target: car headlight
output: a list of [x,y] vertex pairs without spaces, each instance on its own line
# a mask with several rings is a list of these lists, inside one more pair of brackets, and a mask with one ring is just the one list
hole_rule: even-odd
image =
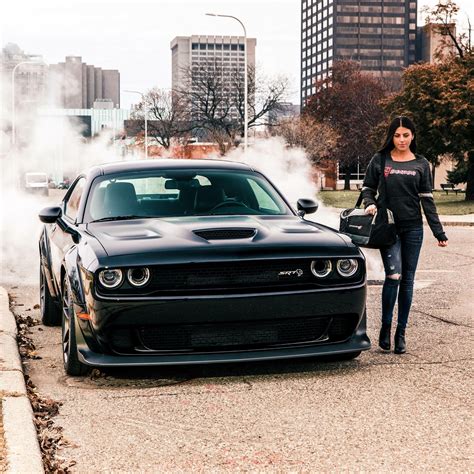
[[127,278],[131,285],[135,287],[141,287],[145,286],[148,282],[150,278],[150,272],[148,268],[144,267],[140,268],[129,269],[127,272]]
[[341,259],[337,261],[337,266],[336,264],[337,272],[343,277],[350,277],[354,275],[357,271],[359,266],[358,261],[355,259]]
[[123,272],[119,269],[106,269],[99,272],[99,281],[104,288],[112,289],[117,288],[122,283],[123,279]]
[[312,261],[311,266],[311,270],[314,275],[319,278],[323,278],[326,277],[331,273],[332,269],[332,264],[330,260],[326,259],[322,260],[316,260]]

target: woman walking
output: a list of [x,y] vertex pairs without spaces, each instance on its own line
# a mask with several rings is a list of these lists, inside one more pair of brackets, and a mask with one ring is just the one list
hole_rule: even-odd
[[[363,185],[362,194],[366,214],[373,214],[377,213],[377,203],[383,201],[393,213],[397,231],[397,238],[394,244],[380,250],[386,275],[382,292],[382,323],[379,338],[379,346],[386,351],[391,349],[391,329],[394,306],[398,295],[398,314],[397,327],[394,340],[394,353],[399,354],[406,353],[405,331],[412,301],[415,274],[423,238],[423,224],[420,203],[432,232],[440,247],[446,247],[448,240],[439,219],[433,198],[431,174],[428,161],[423,156],[416,154],[415,126],[409,118],[401,116],[393,120],[388,129],[384,145],[374,156],[369,164]],[[385,157],[385,168],[381,168]],[[387,186],[382,185],[384,178]]]

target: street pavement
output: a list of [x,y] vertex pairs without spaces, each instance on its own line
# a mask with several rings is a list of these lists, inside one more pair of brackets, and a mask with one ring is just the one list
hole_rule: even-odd
[[[315,360],[152,370],[117,370],[82,378],[65,376],[62,368],[59,328],[32,327],[32,336],[40,359],[28,361],[25,367],[40,395],[62,403],[55,425],[61,426],[70,445],[59,453],[67,462],[76,461],[73,472],[246,471],[416,471],[465,472],[473,470],[472,443],[472,342],[473,330],[472,289],[474,281],[473,227],[452,226],[446,229],[450,240],[448,248],[440,249],[427,228],[417,278],[416,293],[407,335],[408,353],[402,356],[382,352],[376,346],[380,309],[381,285],[370,285],[368,295],[368,332],[374,347],[354,361],[342,363],[325,363]],[[15,314],[39,318],[38,304],[37,269],[30,262],[20,262],[3,270],[4,285],[8,291]],[[7,453],[22,443],[17,438],[9,442],[7,437]],[[2,362],[12,345],[1,341]],[[11,318],[3,305],[0,312]]]

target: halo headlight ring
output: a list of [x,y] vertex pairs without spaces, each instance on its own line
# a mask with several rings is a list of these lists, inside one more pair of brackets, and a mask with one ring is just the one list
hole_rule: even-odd
[[336,268],[339,275],[345,278],[349,278],[355,275],[359,267],[359,262],[355,259],[339,259],[336,264]]
[[320,260],[313,260],[311,263],[311,271],[313,275],[319,278],[324,278],[328,276],[332,271],[332,264],[331,260],[327,259],[324,259]]
[[127,272],[127,278],[129,282],[132,286],[136,288],[140,288],[144,286],[149,282],[150,278],[150,270],[145,267],[136,267],[138,268],[129,269]]
[[99,271],[98,277],[100,284],[105,288],[109,289],[113,289],[117,288],[122,284],[123,280],[123,274],[122,270],[118,269],[110,269],[106,268],[106,269]]

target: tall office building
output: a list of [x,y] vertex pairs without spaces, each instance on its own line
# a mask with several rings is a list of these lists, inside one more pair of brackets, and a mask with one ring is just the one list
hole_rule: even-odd
[[302,0],[301,75],[301,101],[302,107],[315,91],[315,82],[326,77],[331,69],[334,60],[353,60],[360,63],[362,71],[387,79],[395,85],[399,83],[403,68],[415,62],[417,23],[417,0]]
[[[3,113],[9,115],[10,113],[12,88],[14,87],[15,93],[15,106],[18,112],[22,108],[27,108],[31,109],[43,104],[47,93],[48,79],[48,68],[41,56],[28,54],[23,51],[17,44],[9,43],[0,51],[0,80],[3,87],[3,93],[1,99]],[[3,106],[5,103],[5,111]]]
[[[227,93],[232,93],[232,86],[236,87],[236,83],[232,81],[232,77],[236,72],[243,77],[244,71],[244,56],[245,52],[244,37],[232,36],[204,36],[194,35],[189,37],[175,37],[170,44],[172,55],[172,90],[178,90],[189,86],[194,91],[198,86],[199,78],[209,71],[218,74],[224,87],[228,88]],[[255,58],[256,38],[247,38],[247,61],[250,68],[255,67]],[[234,109],[231,113],[231,118],[236,118],[238,112]]]
[[120,108],[120,74],[118,70],[107,70],[83,63],[81,56],[67,56],[64,62],[50,65],[50,80],[52,92],[55,96],[54,101],[63,108],[72,109],[89,109],[93,107],[94,102],[98,99],[107,99],[111,100],[115,108]]

